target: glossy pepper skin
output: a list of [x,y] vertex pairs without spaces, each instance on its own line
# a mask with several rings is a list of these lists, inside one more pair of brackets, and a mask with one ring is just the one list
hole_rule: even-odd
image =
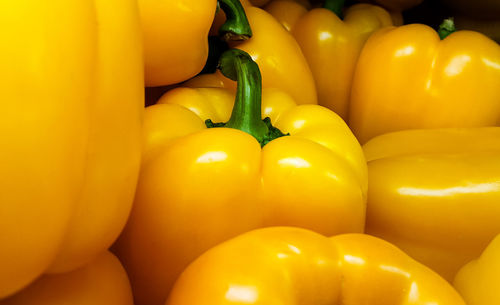
[[433,29],[425,25],[411,24],[395,28],[389,27],[378,31],[371,36],[365,45],[358,61],[352,87],[349,124],[360,141],[364,143],[375,136],[388,132],[406,129],[495,126],[500,121],[500,46],[482,34],[470,31],[458,31],[441,40]]
[[188,79],[194,76],[202,70],[208,55],[208,47],[207,36],[213,20],[217,4],[217,0],[200,0],[187,4],[177,1],[138,0],[142,30],[145,65],[144,70],[146,86],[157,86],[174,84]]
[[497,235],[486,248],[482,253],[480,257],[468,263],[460,269],[455,278],[453,284],[457,291],[461,294],[468,305],[494,305],[500,303],[500,292],[498,289],[498,283],[500,283],[500,235]]
[[303,4],[297,1],[289,0],[274,0],[267,4],[264,9],[274,17],[276,18],[276,20],[290,32],[300,18],[308,12],[308,8]]
[[477,257],[491,240],[500,230],[500,143],[500,126],[468,129],[410,130],[391,133],[374,138],[363,146],[368,163],[370,185],[368,195],[366,233],[380,237],[394,244],[419,261],[432,268],[451,282],[459,268],[469,261]]
[[318,94],[318,100],[319,104],[333,110],[346,121],[348,116],[351,88],[354,72],[359,55],[365,42],[372,33],[380,28],[392,25],[390,14],[381,7],[368,4],[358,4],[348,8],[342,21],[332,10],[325,8],[316,8],[301,17],[294,25],[292,33],[299,44],[304,55],[310,67],[314,77]]
[[44,272],[65,272],[83,265],[110,246],[124,226],[131,207],[140,164],[140,147],[143,104],[142,58],[137,7],[135,1],[53,1],[49,4],[30,0],[0,3],[3,25],[0,31],[5,43],[0,53],[1,65],[5,74],[1,87],[2,115],[0,122],[1,159],[0,203],[0,298],[6,297],[25,286]]
[[53,275],[44,275],[22,291],[10,297],[0,301],[0,305],[65,305],[69,304],[76,305],[133,305],[133,297],[129,281],[126,273],[116,256],[106,251],[84,266],[68,273]]
[[[271,15],[258,7],[254,7],[248,4],[244,4],[245,12],[252,30],[252,38],[242,42],[230,42],[231,46],[248,52],[259,65],[262,76],[262,84],[264,88],[276,88],[286,92],[299,104],[317,104],[317,94],[313,76],[307,62],[298,44],[288,31]],[[234,81],[229,80],[220,74],[220,72],[215,73],[199,75],[189,80],[183,85],[195,87],[198,86],[213,86],[236,89],[236,85]],[[220,20],[214,24],[212,30],[215,33],[222,22]]]
[[[129,273],[137,305],[147,304],[156,305],[163,304],[176,278],[189,263],[210,247],[239,234],[256,228],[275,225],[291,225],[308,228],[326,234],[337,234],[343,232],[364,232],[366,180],[366,164],[359,144],[341,118],[331,111],[318,105],[296,105],[287,94],[275,89],[264,89],[262,111],[256,114],[259,121],[263,117],[270,117],[273,125],[291,136],[280,137],[261,147],[254,137],[243,131],[231,128],[206,128],[204,121],[209,118],[214,122],[231,122],[234,93],[220,88],[177,88],[166,93],[156,105],[146,108],[145,114],[143,162],[133,210],[127,226],[114,248]],[[239,88],[237,95],[250,91]]]
[[394,305],[405,304],[466,305],[458,293],[443,279],[429,269],[409,257],[400,250],[387,242],[371,236],[360,234],[345,234],[329,238],[305,229],[286,227],[275,227],[251,231],[214,247],[195,260],[183,273],[178,280],[166,305],[184,305],[205,304],[209,305],[238,304],[327,304],[336,305],[381,304]]
[[253,34],[252,38],[242,42],[232,42],[231,46],[242,50],[250,54],[254,60],[258,63],[262,76],[263,87],[276,88],[286,92],[299,104],[317,104],[317,94],[315,86],[314,79],[308,64],[302,53],[300,47],[291,34],[286,31],[276,19],[271,15],[262,9],[255,7],[246,7],[245,11],[252,29]]

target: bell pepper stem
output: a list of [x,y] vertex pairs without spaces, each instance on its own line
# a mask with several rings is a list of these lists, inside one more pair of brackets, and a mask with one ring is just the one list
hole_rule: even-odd
[[340,19],[343,19],[343,11],[345,0],[325,0],[323,7],[323,8],[328,9],[335,13]]
[[223,75],[237,82],[237,89],[235,101],[231,116],[225,127],[238,129],[248,133],[257,139],[261,144],[269,132],[267,125],[262,121],[261,114],[261,100],[262,84],[260,71],[258,65],[254,62],[249,54],[239,49],[230,49],[222,54],[219,61],[219,68]]
[[226,22],[221,26],[219,30],[219,34],[223,40],[227,41],[240,40],[247,40],[252,36],[252,32],[246,15],[244,9],[239,0],[217,0],[220,6],[224,12],[226,16]]
[[444,20],[439,27],[438,32],[439,35],[441,40],[445,39],[446,37],[456,31],[456,28],[454,23],[454,19],[451,17]]

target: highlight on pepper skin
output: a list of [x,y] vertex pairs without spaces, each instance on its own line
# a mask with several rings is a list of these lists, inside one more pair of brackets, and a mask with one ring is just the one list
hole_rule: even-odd
[[248,232],[216,246],[204,253],[188,266],[178,279],[165,305],[224,304],[319,304],[346,305],[369,304],[401,305],[422,304],[445,305],[466,305],[463,300],[450,284],[428,268],[414,260],[394,246],[380,239],[362,234],[345,234],[329,238],[305,229],[285,227],[271,227]]
[[430,267],[451,282],[459,268],[469,261],[477,257],[491,240],[500,230],[500,134],[500,127],[484,127],[480,128],[460,128],[408,130],[390,133],[373,138],[363,146],[368,163],[369,181],[370,185],[368,194],[366,232],[395,244],[416,259]]
[[[366,163],[360,145],[343,120],[331,110],[318,105],[297,105],[287,92],[271,88],[264,88],[261,95],[258,67],[248,53],[234,49],[222,54],[221,70],[230,75],[239,71],[237,93],[221,88],[176,88],[166,93],[157,104],[147,108],[145,112],[143,161],[133,209],[127,225],[114,248],[130,274],[136,305],[161,305],[166,298],[175,279],[190,262],[209,248],[232,237],[256,228],[275,225],[286,225],[302,227],[330,235],[355,232],[360,233],[364,231],[367,184]],[[273,138],[280,130],[281,135],[269,141],[272,129]],[[214,127],[222,122],[225,127]]]

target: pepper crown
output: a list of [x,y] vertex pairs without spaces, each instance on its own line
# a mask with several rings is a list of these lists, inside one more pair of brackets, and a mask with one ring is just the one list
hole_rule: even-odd
[[454,23],[454,19],[451,17],[444,20],[439,27],[438,31],[439,37],[440,35],[441,40],[445,39],[447,36],[456,31],[456,28]]
[[231,116],[227,123],[214,123],[210,120],[206,120],[205,124],[208,128],[219,127],[224,127],[238,129],[252,135],[259,142],[262,147],[274,139],[285,135],[279,129],[272,126],[269,118],[261,119],[261,106],[262,84],[260,71],[258,65],[254,62],[249,54],[239,49],[230,49],[222,54],[219,60],[219,68],[223,75],[237,82],[237,88],[236,97]]

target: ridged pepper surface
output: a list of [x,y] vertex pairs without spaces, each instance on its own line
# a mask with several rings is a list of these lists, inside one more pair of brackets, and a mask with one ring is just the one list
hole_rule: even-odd
[[83,265],[110,246],[124,226],[131,207],[140,164],[142,115],[144,102],[143,71],[139,20],[136,1],[130,0],[68,1],[62,0],[46,1],[21,0],[0,2],[1,33],[3,45],[0,51],[0,65],[4,74],[1,86],[0,155],[2,160],[0,182],[0,298],[6,297],[25,286],[43,273],[65,272]]
[[391,16],[384,8],[369,4],[359,4],[349,7],[344,14],[342,10],[344,1],[331,0],[325,2],[325,7],[313,9],[299,18],[293,27],[292,33],[299,44],[313,74],[318,94],[318,103],[336,112],[346,121],[348,117],[352,80],[359,55],[365,42],[373,32],[383,27],[392,26]]
[[[500,45],[480,33],[471,31],[455,31],[442,40],[435,30],[425,25],[411,24],[398,27],[387,27],[376,32],[369,38],[362,51],[357,65],[352,86],[349,125],[362,144],[375,136],[388,132],[407,129],[436,128],[452,128],[494,126],[500,122]],[[446,35],[449,20],[440,31]]]
[[[296,105],[288,94],[274,89],[264,89],[263,102],[261,107],[260,73],[248,54],[238,50],[231,50],[222,55],[221,65],[224,74],[239,82],[235,101],[233,92],[218,88],[177,88],[166,93],[157,104],[146,108],[143,163],[133,210],[127,226],[115,247],[116,252],[124,264],[131,278],[137,305],[163,305],[176,278],[189,263],[210,247],[239,234],[256,228],[275,225],[291,225],[307,228],[329,235],[348,232],[363,232],[365,219],[366,164],[359,144],[342,119],[326,108],[316,105]],[[227,122],[226,127],[207,128],[210,118],[214,123]],[[273,139],[267,136],[278,132],[275,127],[287,135]],[[274,127],[263,121],[262,117],[269,117]]]
[[426,267],[412,259],[400,250],[387,242],[369,235],[357,234],[343,234],[329,238],[304,229],[285,227],[275,227],[256,230],[241,235],[210,249],[193,262],[180,276],[166,305],[194,305],[259,304],[273,305],[290,304],[313,305],[321,304],[340,305],[378,304],[391,305],[466,305],[463,300],[450,284]]

